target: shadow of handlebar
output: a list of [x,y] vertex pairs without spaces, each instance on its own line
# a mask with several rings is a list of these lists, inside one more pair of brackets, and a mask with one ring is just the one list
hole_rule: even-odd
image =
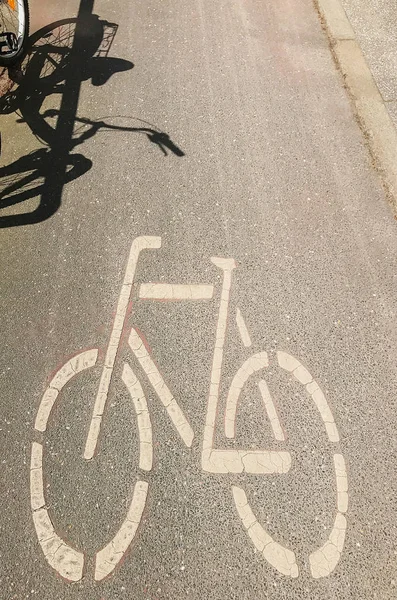
[[[51,217],[61,205],[63,189],[65,184],[87,173],[92,166],[92,162],[81,154],[73,153],[74,149],[101,131],[120,131],[143,134],[160,149],[164,156],[172,154],[181,158],[185,153],[173,142],[168,134],[151,127],[132,127],[112,124],[101,120],[95,121],[77,116],[82,81],[90,80],[94,86],[103,86],[115,74],[131,70],[135,66],[129,61],[108,56],[111,47],[118,28],[116,24],[101,20],[93,12],[93,0],[81,0],[77,18],[57,22],[47,26],[31,37],[28,53],[18,70],[10,73],[16,84],[0,101],[0,112],[4,114],[16,111],[20,114],[19,123],[26,123],[34,135],[45,147],[20,158],[9,165],[0,168],[0,210],[13,206],[30,198],[39,197],[39,204],[33,211],[0,216],[0,227],[13,227],[41,222]],[[59,109],[44,109],[45,99],[57,93],[61,99]]]

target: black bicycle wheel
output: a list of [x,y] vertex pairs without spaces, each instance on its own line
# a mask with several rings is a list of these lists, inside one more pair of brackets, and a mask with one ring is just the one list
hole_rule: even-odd
[[0,66],[8,67],[13,65],[19,61],[23,56],[27,45],[29,33],[29,9],[27,0],[0,0]]

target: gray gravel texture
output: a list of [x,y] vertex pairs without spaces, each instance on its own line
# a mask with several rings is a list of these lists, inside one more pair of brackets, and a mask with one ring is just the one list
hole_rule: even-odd
[[[134,62],[135,68],[114,74],[103,86],[83,81],[77,116],[137,128],[143,119],[166,132],[185,155],[165,154],[145,134],[112,129],[91,136],[75,150],[93,162],[88,172],[63,186],[62,205],[50,219],[34,224],[0,229],[0,391],[2,484],[0,596],[5,599],[76,600],[254,599],[391,600],[396,596],[397,455],[396,370],[397,227],[371,163],[311,0],[282,0],[274,4],[255,0],[111,2],[96,0],[93,12],[120,25],[110,55]],[[271,362],[266,378],[288,436],[286,443],[274,442],[254,380],[243,389],[238,415],[236,445],[290,450],[293,468],[286,476],[215,475],[202,472],[200,456],[220,295],[220,273],[209,260],[213,255],[236,258],[216,441],[220,448],[231,446],[221,433],[226,392],[237,369],[251,353],[267,349]],[[29,496],[29,464],[35,414],[52,373],[77,351],[99,347],[100,365],[73,379],[56,404],[43,440],[46,502],[57,531],[87,555],[87,569],[81,582],[68,585],[46,563],[33,528]],[[93,581],[93,555],[114,535],[125,514],[137,476],[138,441],[134,411],[120,376],[125,361],[136,369],[148,399],[154,434],[155,467],[147,476],[149,495],[141,527],[121,566],[101,585]],[[81,457],[129,249],[133,239],[142,234],[162,236],[163,248],[141,254],[130,309],[113,377],[98,455],[88,464]],[[337,510],[332,455],[342,451],[348,468],[349,504],[345,547],[339,564],[329,578],[312,579],[307,556],[328,537]],[[127,335],[133,325],[143,332],[155,360],[196,433],[191,450],[185,448],[128,347]],[[262,559],[245,533],[232,500],[231,485],[244,486],[259,520],[274,538],[295,551],[301,574],[297,579],[286,578]],[[303,387],[276,367],[275,350],[284,350],[297,357],[311,372],[327,396],[340,432],[340,445],[329,444],[319,414]],[[217,290],[209,302],[161,303],[138,300],[139,282],[212,283]],[[17,114],[2,116],[3,167],[43,146]],[[237,305],[244,316],[254,345],[248,350],[240,342],[234,318]],[[78,3],[67,0],[52,8],[48,21],[76,14]],[[34,210],[40,200],[31,198],[3,209],[8,216]],[[60,106],[56,93],[47,97],[40,112]]]

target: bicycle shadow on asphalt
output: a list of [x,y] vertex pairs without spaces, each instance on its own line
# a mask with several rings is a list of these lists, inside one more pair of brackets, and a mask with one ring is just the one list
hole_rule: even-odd
[[[105,85],[113,75],[132,69],[134,65],[129,61],[108,56],[118,25],[104,21],[92,12],[94,0],[81,0],[77,18],[52,23],[31,36],[28,52],[21,66],[10,75],[14,82],[6,95],[0,99],[0,115],[16,112],[20,115],[19,123],[26,123],[36,138],[45,146],[22,157],[10,164],[0,168],[0,211],[30,199],[39,197],[39,204],[34,210],[22,213],[0,216],[0,227],[11,227],[39,223],[51,217],[61,205],[63,189],[67,183],[82,176],[92,168],[92,161],[74,150],[101,130],[130,132],[143,134],[162,151],[163,155],[173,154],[181,157],[185,154],[165,133],[144,122],[142,127],[132,127],[77,117],[81,83],[90,79],[93,86]],[[60,109],[45,109],[47,98],[59,94],[60,100]]]

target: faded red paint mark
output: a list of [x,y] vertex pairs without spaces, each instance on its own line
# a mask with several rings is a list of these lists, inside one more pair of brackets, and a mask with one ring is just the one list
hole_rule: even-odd
[[83,348],[67,356],[63,361],[58,363],[56,367],[50,372],[46,379],[46,383],[47,385],[51,382],[54,377],[58,372],[68,361],[82,353],[90,350],[97,349],[98,351],[98,355],[100,354],[101,350],[92,346],[84,348]]
[[129,331],[129,327],[128,322],[133,310],[133,301],[131,300],[128,304],[123,325],[122,334],[121,332],[119,348],[125,345],[126,343],[126,339],[128,339]]
[[[135,329],[142,341],[146,349],[150,355],[152,355],[152,351],[150,346],[145,336],[141,331],[141,330],[136,327],[135,328]],[[157,364],[156,365],[157,367]]]

